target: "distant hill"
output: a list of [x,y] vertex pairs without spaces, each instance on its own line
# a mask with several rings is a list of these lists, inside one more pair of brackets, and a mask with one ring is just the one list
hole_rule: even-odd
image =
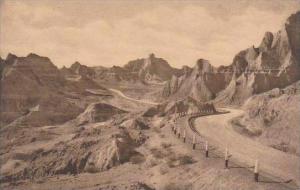
[[25,57],[18,57],[10,53],[5,60],[1,60],[1,116],[1,124],[7,124],[19,117],[29,114],[31,108],[39,106],[39,111],[30,114],[30,118],[35,118],[31,120],[27,118],[28,122],[38,126],[43,124],[60,123],[71,119],[78,115],[84,108],[73,103],[70,99],[79,98],[81,94],[85,93],[87,89],[100,89],[104,90],[105,89],[86,77],[74,81],[65,79],[64,74],[53,64],[49,58],[40,56],[32,53]]
[[148,58],[143,58],[130,61],[123,67],[118,66],[114,66],[110,68],[99,69],[96,78],[101,80],[108,81],[114,81],[118,82],[125,81],[132,82],[155,83],[160,83],[171,79],[172,75],[179,75],[182,73],[180,69],[177,69],[170,66],[167,61],[161,58],[157,58],[154,54],[150,54]]

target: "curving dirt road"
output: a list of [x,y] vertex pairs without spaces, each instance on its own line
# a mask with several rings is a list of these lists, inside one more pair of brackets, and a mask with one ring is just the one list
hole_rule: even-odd
[[[210,145],[214,145],[223,150],[228,147],[232,159],[249,166],[253,166],[256,159],[259,159],[259,169],[262,171],[285,180],[293,180],[296,184],[300,185],[300,161],[298,156],[291,155],[264,145],[249,138],[241,135],[233,130],[230,120],[243,114],[243,110],[229,108],[221,109],[229,113],[204,116],[195,119],[193,128],[206,139],[209,140]],[[145,100],[138,100],[128,97],[118,90],[114,89],[108,89],[115,93],[116,93],[122,97],[132,101],[154,105],[157,105],[158,103]],[[188,123],[189,117],[184,117],[179,123],[181,126],[190,127]],[[187,133],[193,133],[193,131],[187,131]]]
[[210,144],[212,144],[216,146],[222,150],[224,150],[227,146],[232,157],[231,159],[234,159],[249,166],[253,166],[256,159],[260,160],[259,161],[259,167],[261,171],[265,172],[274,176],[279,177],[285,180],[289,180],[291,179],[299,185],[300,179],[300,161],[299,157],[285,153],[270,147],[261,144],[247,137],[241,135],[234,131],[230,122],[231,119],[243,114],[243,110],[225,108],[224,111],[229,111],[229,113],[217,115],[213,115],[201,117],[197,118],[194,122],[194,126],[197,131],[202,136],[209,140]]
[[159,103],[149,101],[145,100],[139,100],[132,98],[131,98],[127,96],[122,92],[116,89],[108,89],[111,91],[126,99],[140,103],[148,104],[153,105],[158,105]]

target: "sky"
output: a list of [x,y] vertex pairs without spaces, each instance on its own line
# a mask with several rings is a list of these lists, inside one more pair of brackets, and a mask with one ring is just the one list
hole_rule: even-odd
[[300,9],[300,0],[188,0],[184,1],[174,0],[151,0],[38,0],[0,0],[0,56],[5,58],[9,52],[21,56],[25,56],[32,52],[42,56],[48,56],[57,67],[69,66],[76,61],[89,66],[103,66],[124,65],[130,60],[146,57],[152,53],[167,60],[171,66],[180,68],[184,65],[194,66],[197,60],[201,58],[209,60],[215,66],[231,64],[234,56],[240,51],[254,45],[258,47],[266,31],[276,32],[282,28],[288,16]]

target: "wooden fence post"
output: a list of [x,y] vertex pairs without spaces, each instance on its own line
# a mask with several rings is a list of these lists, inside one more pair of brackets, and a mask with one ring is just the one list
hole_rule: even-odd
[[254,173],[254,178],[255,182],[258,182],[259,175],[259,171],[258,170],[259,164],[258,160],[255,160]]
[[225,168],[228,168],[228,164],[229,158],[228,153],[228,149],[226,146],[225,153]]
[[196,143],[195,145],[196,141],[196,138],[194,133],[193,136],[193,149],[197,148],[196,147]]
[[208,157],[208,141],[206,141],[205,146],[206,157]]

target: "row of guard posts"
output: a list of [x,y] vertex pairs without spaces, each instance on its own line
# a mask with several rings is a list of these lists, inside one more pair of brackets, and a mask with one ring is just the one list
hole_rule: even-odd
[[[199,112],[193,113],[182,112],[178,113],[178,117],[191,116],[196,116],[201,114],[202,113],[213,113],[213,111],[208,110],[204,110]],[[230,156],[228,146],[226,146],[224,154],[224,164],[226,169],[230,168],[229,167],[229,160]],[[254,167],[254,181],[257,182],[259,181],[259,170],[258,172],[259,161],[257,160],[255,160]],[[179,128],[173,125],[172,128],[172,130],[176,136],[180,139],[181,137],[181,133]],[[208,141],[205,141],[205,157],[208,158],[209,156],[209,148]],[[194,132],[192,139],[192,149],[195,150],[196,148],[196,135]],[[187,138],[186,131],[184,128],[182,136],[183,140],[183,144],[187,142]],[[179,118],[175,119],[176,120]]]

